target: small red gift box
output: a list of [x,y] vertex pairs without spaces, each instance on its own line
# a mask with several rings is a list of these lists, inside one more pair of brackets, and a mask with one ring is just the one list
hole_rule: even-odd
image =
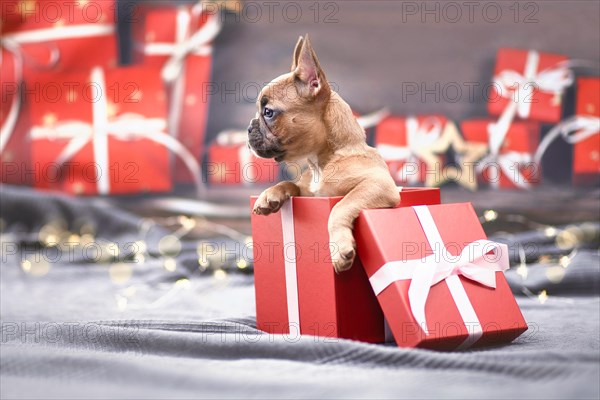
[[440,169],[444,161],[443,154],[438,157],[438,165],[430,166],[419,157],[419,152],[435,143],[441,136],[447,121],[445,117],[437,115],[429,116],[405,117],[387,117],[377,125],[375,133],[375,145],[387,164],[394,179],[399,184],[414,184],[426,182],[428,173],[434,175]]
[[[590,129],[592,130],[579,141],[574,144],[573,163],[573,183],[579,185],[596,185],[600,184],[600,129]],[[576,116],[589,119],[590,124],[595,124],[596,127],[600,126],[598,120],[600,117],[600,78],[577,78]]]
[[245,143],[229,143],[218,140],[209,146],[208,159],[208,163],[205,169],[209,183],[213,185],[236,185],[273,184],[278,181],[280,169],[278,163],[271,159],[266,159],[254,156]]
[[[350,270],[336,275],[331,262],[329,237],[327,225],[331,210],[341,198],[307,197],[294,197],[285,203],[280,212],[267,216],[251,215],[253,237],[257,322],[257,327],[266,332],[283,334],[287,333],[362,340],[368,342],[383,342],[385,338],[384,318],[358,257]],[[403,189],[398,207],[420,204],[438,204],[440,200],[439,189]],[[257,197],[252,197],[251,202],[252,208]]]
[[489,94],[488,107],[488,113],[493,116],[500,116],[511,104],[515,107],[514,112],[519,118],[544,122],[555,123],[560,121],[562,112],[562,99],[564,91],[573,81],[572,73],[566,66],[567,57],[560,55],[527,50],[502,48],[498,50],[494,73],[494,83]]
[[358,253],[397,344],[402,347],[418,347],[449,350],[512,341],[527,329],[527,325],[502,272],[508,268],[508,247],[488,240],[470,203],[362,211],[355,227]]
[[182,153],[179,145],[166,132],[166,101],[162,83],[154,79],[155,75],[151,69],[135,67],[109,69],[95,68],[91,70],[66,74],[47,73],[41,83],[52,82],[60,87],[67,82],[71,85],[69,90],[63,90],[51,107],[45,102],[30,102],[33,127],[31,131],[31,149],[34,169],[36,173],[35,187],[47,189],[57,189],[76,194],[120,194],[146,192],[163,192],[172,189],[169,164],[169,150],[173,150],[188,160],[195,169],[199,167],[191,155]]
[[461,122],[461,129],[464,139],[468,142],[488,144],[488,154],[474,166],[477,173],[477,179],[483,182],[488,182],[492,187],[509,188],[526,188],[538,184],[541,178],[541,164],[533,162],[533,156],[539,143],[540,128],[538,123],[533,121],[516,121],[505,127],[489,119],[476,119]]
[[[197,159],[204,153],[204,142],[210,96],[220,89],[210,82],[212,58],[212,42],[219,32],[221,27],[220,17],[216,10],[209,4],[199,2],[195,5],[180,5],[176,7],[168,5],[157,6],[147,5],[138,6],[137,22],[133,25],[134,55],[136,62],[155,68],[168,87],[169,129],[171,134],[179,140]],[[177,182],[188,183],[192,182],[192,177],[184,164],[177,159],[175,166],[174,177]]]

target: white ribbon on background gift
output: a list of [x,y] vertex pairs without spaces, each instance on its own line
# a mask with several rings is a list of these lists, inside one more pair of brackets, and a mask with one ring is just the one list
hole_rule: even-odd
[[162,145],[180,157],[192,175],[198,191],[202,186],[199,163],[193,155],[177,140],[165,133],[167,126],[166,121],[161,118],[147,118],[141,115],[132,113],[125,113],[111,120],[108,120],[105,81],[103,69],[98,66],[91,71],[91,81],[97,89],[92,103],[93,117],[92,125],[83,121],[62,121],[50,127],[33,126],[30,134],[32,140],[45,139],[51,140],[60,139],[70,140],[56,160],[57,165],[62,165],[67,162],[91,141],[93,146],[94,161],[97,165],[99,171],[96,182],[98,193],[102,195],[110,194],[110,183],[108,155],[108,136],[112,136],[124,141],[139,139],[147,139]]
[[165,42],[147,43],[142,46],[143,54],[151,56],[169,56],[163,67],[161,74],[163,81],[172,87],[172,94],[168,120],[170,135],[177,137],[184,99],[185,91],[185,60],[190,55],[207,56],[212,54],[212,42],[220,31],[222,26],[220,16],[216,13],[209,14],[204,24],[194,33],[190,31],[192,18],[200,18],[203,11],[203,5],[199,2],[190,9],[186,7],[180,7],[177,13],[175,39],[175,43]]
[[[14,71],[15,77],[15,84],[20,88],[22,80],[24,55],[21,46],[27,44],[50,42],[58,40],[113,35],[115,31],[115,24],[81,24],[83,25],[59,26],[50,28],[38,29],[21,32],[16,32],[3,34],[0,40],[1,46],[13,55]],[[0,154],[1,154],[13,133],[17,121],[21,103],[21,94],[18,88],[10,106],[10,111],[4,122],[0,128]],[[59,62],[60,56],[58,47],[50,47],[50,60],[47,65],[51,67]]]
[[600,117],[592,116],[574,116],[567,119],[554,126],[546,135],[539,145],[533,158],[535,163],[540,163],[542,158],[550,144],[561,135],[565,141],[570,144],[575,144],[595,135],[600,135]]
[[[523,74],[513,70],[504,70],[494,78],[494,82],[499,88],[499,94],[503,97],[508,98],[508,103],[497,122],[488,125],[489,148],[489,154],[477,163],[476,170],[479,174],[489,167],[498,166],[504,175],[519,188],[528,189],[531,185],[519,170],[522,165],[532,162],[532,154],[512,151],[500,154],[500,150],[512,123],[516,115],[525,120],[529,117],[534,90],[562,95],[565,89],[574,82],[574,73],[569,67],[573,62],[564,62],[538,72],[540,54],[532,50],[528,52]],[[499,188],[500,175],[490,181],[490,185],[494,188]]]
[[[458,256],[452,256],[447,250],[438,230],[434,220],[427,206],[414,206],[413,208],[421,225],[432,250],[433,254],[420,259],[393,261],[384,264],[376,273],[371,276],[370,281],[376,296],[396,281],[405,280],[410,280],[408,295],[411,312],[416,322],[427,336],[429,333],[425,312],[425,306],[431,287],[441,281],[445,281],[469,334],[468,338],[457,348],[463,349],[471,346],[481,338],[483,331],[481,324],[460,280],[460,275],[489,287],[496,289],[496,271],[504,271],[509,268],[508,249],[506,245],[486,240],[478,240],[467,245]],[[494,255],[488,254],[493,251]]]
[[[402,168],[397,173],[396,178],[411,184],[419,183],[420,174],[418,172],[420,169],[418,153],[420,149],[432,145],[438,140],[441,135],[443,127],[441,121],[435,117],[428,118],[419,125],[418,119],[414,117],[408,117],[405,119],[407,144],[405,147],[386,144],[379,144],[375,146],[385,161],[404,161]],[[409,171],[410,167],[417,165],[416,171]]]

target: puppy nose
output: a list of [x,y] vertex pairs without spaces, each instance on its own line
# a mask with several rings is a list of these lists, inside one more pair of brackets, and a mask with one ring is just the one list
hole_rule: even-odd
[[252,131],[252,124],[249,125],[247,131],[248,129],[248,133],[249,135]]

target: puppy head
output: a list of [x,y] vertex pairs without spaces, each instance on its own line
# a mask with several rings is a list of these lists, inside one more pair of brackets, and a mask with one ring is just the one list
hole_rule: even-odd
[[265,158],[273,158],[277,161],[290,161],[297,160],[322,151],[327,142],[327,132],[324,115],[326,106],[331,96],[331,90],[307,34],[304,38],[300,37],[295,47],[291,71],[274,79],[261,90],[257,100],[257,112],[248,129],[248,144],[257,156]]

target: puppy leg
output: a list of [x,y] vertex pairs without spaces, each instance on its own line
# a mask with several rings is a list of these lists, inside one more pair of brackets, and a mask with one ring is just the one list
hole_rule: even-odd
[[292,196],[297,196],[301,193],[299,186],[292,182],[285,181],[277,184],[263,191],[257,200],[254,206],[253,213],[260,215],[268,215],[278,211],[284,203],[287,200]]
[[331,257],[334,268],[337,273],[344,271],[350,268],[354,261],[356,254],[354,237],[352,232],[355,219],[357,218],[361,210],[369,208],[382,208],[395,206],[399,201],[399,194],[395,186],[390,188],[388,182],[383,182],[363,181],[352,190],[339,202],[333,208],[328,221],[328,226],[330,241]]

